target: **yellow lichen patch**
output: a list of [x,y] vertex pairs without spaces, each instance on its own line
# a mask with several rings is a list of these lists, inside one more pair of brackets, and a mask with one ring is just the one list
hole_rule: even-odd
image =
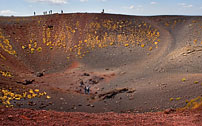
[[48,95],[47,94],[46,92],[41,93],[40,91],[39,93],[39,89],[29,89],[29,90],[24,92],[20,94],[9,90],[4,89],[0,89],[0,103],[1,103],[6,106],[8,107],[12,107],[15,103],[12,106],[13,101],[12,103],[13,100],[19,101],[28,99],[32,99],[36,97],[40,97],[46,95],[48,96],[44,97],[48,99],[52,98]]
[[167,27],[169,26],[169,23],[166,22],[164,25]]
[[152,51],[152,47],[149,47],[149,51]]
[[39,92],[39,89],[36,89],[33,91],[38,92]]
[[32,48],[30,49],[32,54],[33,52],[34,54],[34,50],[36,49]]
[[30,99],[33,97],[29,94],[28,96],[27,94],[27,98]]
[[8,39],[6,39],[6,36],[5,38],[1,32],[1,28],[0,30],[0,47],[6,52],[12,55],[16,55],[16,52],[13,48]]
[[77,53],[78,55],[82,55],[81,54],[80,48]]
[[30,44],[28,44],[28,48],[31,49],[32,47],[32,45]]
[[36,97],[37,95],[38,94],[32,93],[32,98]]
[[20,100],[22,98],[18,97],[16,98],[14,99],[16,100]]
[[31,93],[34,93],[33,89],[31,89],[30,88],[29,93],[33,94]]
[[[150,46],[151,47],[155,48],[153,45],[156,42],[160,43],[159,36],[160,38],[160,32],[159,30],[144,22],[138,23],[136,23],[131,20],[122,20],[104,19],[101,23],[96,20],[88,24],[86,24],[85,28],[87,28],[84,33],[82,28],[81,27],[81,23],[79,21],[75,21],[69,24],[70,23],[66,24],[63,25],[65,26],[60,28],[59,32],[55,32],[50,28],[45,27],[44,25],[42,30],[43,44],[47,46],[53,46],[48,48],[52,49],[53,47],[54,46],[60,48],[64,48],[66,53],[68,51],[73,53],[75,57],[80,58],[86,56],[86,50],[93,50],[97,48],[103,48],[114,45],[127,47],[131,44],[131,47],[137,46],[142,48],[148,46],[147,50]],[[30,42],[35,50],[37,50],[37,46],[34,42],[38,41],[38,40],[33,39],[35,38],[34,34],[31,39],[33,41],[32,43]],[[75,34],[78,34],[77,42],[73,42]],[[100,33],[102,33],[99,28],[103,28],[104,33],[101,36]],[[113,31],[122,31],[120,32],[116,32],[116,33]],[[156,49],[157,47],[158,48],[157,44],[156,43]],[[151,48],[149,49],[151,52],[152,48]],[[83,36],[84,37],[79,37],[79,36]],[[71,43],[72,44],[67,44],[67,43]]]
[[195,44],[197,44],[197,39],[196,39],[192,42]]
[[181,100],[181,97],[176,97],[178,98],[170,98],[169,100],[171,101],[176,100],[177,101]]
[[37,48],[37,42],[34,42],[34,48]]
[[196,109],[200,107],[201,105],[202,107],[202,102],[198,103],[199,102],[193,102],[193,106],[192,109]]
[[71,57],[67,57],[67,60],[71,59],[69,58]]
[[46,44],[47,46],[51,45],[51,42],[49,42]]
[[25,46],[22,46],[22,49],[25,49]]
[[175,98],[170,98],[170,101],[173,101],[174,99]]
[[47,95],[46,98],[48,99],[52,98],[51,97]]
[[0,69],[0,75],[4,76],[5,77],[12,77],[12,76],[10,72],[1,71]]
[[0,53],[0,58],[4,60],[6,60],[6,58],[1,54]]
[[126,47],[127,47],[130,45],[128,44],[123,45]]
[[47,95],[47,93],[45,92],[42,93],[45,95]]
[[182,109],[195,109],[201,106],[202,106],[202,97],[200,96],[197,97],[190,100],[186,100],[186,104],[187,103],[185,107]]
[[194,81],[194,84],[198,84],[200,82],[198,81]]
[[182,82],[185,82],[186,80],[186,78],[182,78]]
[[7,99],[6,104],[10,105],[10,101],[8,100]]
[[73,30],[72,29],[72,33],[75,33],[77,31]]
[[43,39],[43,43],[45,44],[46,43],[46,39],[44,37]]
[[21,95],[25,98],[27,97],[27,92],[25,92]]
[[177,97],[176,99],[177,101],[181,99],[181,97]]
[[43,51],[42,50],[42,47],[38,47],[37,50],[39,52]]

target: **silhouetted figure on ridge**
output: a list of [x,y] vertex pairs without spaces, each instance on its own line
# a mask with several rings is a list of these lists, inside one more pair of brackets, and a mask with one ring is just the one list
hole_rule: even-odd
[[104,8],[101,13],[104,14]]
[[52,10],[51,11],[50,9],[49,14],[52,14]]
[[45,15],[47,15],[47,11],[46,11],[42,13]]

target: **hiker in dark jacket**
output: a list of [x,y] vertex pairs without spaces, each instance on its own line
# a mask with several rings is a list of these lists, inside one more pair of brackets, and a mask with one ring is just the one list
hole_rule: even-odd
[[84,91],[85,89],[85,94],[89,94],[90,92],[90,86],[85,86]]

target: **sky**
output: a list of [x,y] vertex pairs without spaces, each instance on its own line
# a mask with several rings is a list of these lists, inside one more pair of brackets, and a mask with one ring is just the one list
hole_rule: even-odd
[[141,15],[145,16],[156,15],[201,15],[202,17],[202,0],[0,0],[0,16],[32,16],[36,11],[36,15],[42,15],[44,11],[48,11],[52,9],[53,13],[60,13],[62,9],[64,13],[75,13],[79,12],[96,13],[100,13],[104,8],[105,13],[121,14],[132,15]]

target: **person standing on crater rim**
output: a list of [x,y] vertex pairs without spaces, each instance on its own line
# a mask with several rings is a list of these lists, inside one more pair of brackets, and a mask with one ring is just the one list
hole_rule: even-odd
[[104,14],[104,8],[101,13]]

